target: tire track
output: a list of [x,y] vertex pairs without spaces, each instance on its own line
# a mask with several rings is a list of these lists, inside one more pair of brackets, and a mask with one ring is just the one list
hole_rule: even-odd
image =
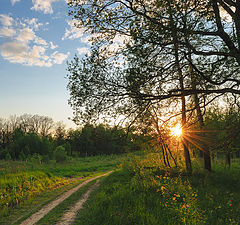
[[21,223],[20,225],[33,225],[36,223],[58,205],[70,196],[88,183],[103,176],[105,176],[113,172],[111,171],[109,171],[109,172],[87,180],[80,184],[74,188],[64,193],[56,199],[46,205],[38,211],[37,212],[33,214]]
[[73,223],[76,217],[78,211],[83,208],[83,204],[85,203],[92,191],[96,189],[99,185],[99,179],[95,184],[91,186],[88,190],[77,203],[73,206],[64,214],[60,220],[56,225],[69,225]]

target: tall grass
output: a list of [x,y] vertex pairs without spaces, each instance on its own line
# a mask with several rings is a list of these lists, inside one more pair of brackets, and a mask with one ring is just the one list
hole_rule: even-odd
[[121,163],[123,159],[127,157],[124,153],[123,155],[105,155],[88,157],[80,158],[69,158],[66,162],[60,163],[56,163],[56,161],[52,160],[47,163],[42,162],[36,159],[31,160],[27,161],[8,161],[0,160],[0,177],[5,174],[8,174],[22,172],[37,171],[41,171],[52,174],[59,177],[76,177],[87,176],[90,174],[95,172],[111,170]]
[[[182,180],[180,176],[173,175],[168,170],[160,170],[150,167],[150,163],[147,163],[145,159],[137,159],[135,158],[127,163],[121,170],[116,172],[105,179],[99,191],[92,196],[88,205],[89,205],[84,211],[80,211],[76,224],[83,224],[87,225],[92,224],[116,224],[125,224],[123,225],[140,224],[152,225],[161,224],[198,224],[202,222],[202,216],[200,211],[197,206],[198,195],[192,188],[190,184],[187,180]],[[142,162],[145,162],[148,166],[144,167]]]
[[108,155],[110,156],[100,156],[81,158],[69,158],[65,163],[56,163],[56,161],[51,161],[47,163],[44,163],[35,158],[26,162],[20,161],[0,161],[0,216],[6,216],[10,209],[14,208],[27,199],[30,199],[50,189],[52,190],[59,187],[70,183],[71,182],[80,182],[76,179],[68,179],[70,178],[91,176],[90,175],[115,168],[125,156]]
[[195,171],[192,175],[185,173],[183,168],[172,169],[168,169],[163,166],[158,159],[156,154],[148,154],[145,158],[141,157],[132,157],[132,159],[123,165],[123,168],[106,178],[99,189],[90,199],[84,210],[79,212],[77,220],[75,224],[93,225],[102,224],[106,225],[111,224],[118,225],[122,224],[126,225],[135,224],[141,225],[182,224],[224,224],[240,224],[240,205],[239,201],[240,197],[240,168],[239,164],[233,164],[233,168],[225,169],[223,164],[218,162],[213,163],[214,172],[210,173],[199,169],[196,162],[193,162]]
[[13,207],[19,204],[26,199],[28,199],[38,195],[47,189],[51,189],[55,188],[70,182],[66,179],[60,178],[54,176],[49,173],[45,173],[40,171],[36,171],[32,172],[23,172],[14,174],[10,174],[0,177],[0,216],[8,214],[8,209]]

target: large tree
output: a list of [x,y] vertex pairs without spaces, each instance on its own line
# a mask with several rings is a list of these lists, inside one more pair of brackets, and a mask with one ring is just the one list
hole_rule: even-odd
[[[69,1],[70,13],[75,19],[75,25],[92,34],[92,48],[91,55],[82,61],[76,56],[69,66],[69,88],[71,95],[70,103],[75,112],[75,120],[97,118],[103,114],[112,116],[124,114],[128,116],[128,120],[133,120],[146,111],[153,105],[169,99],[181,101],[182,124],[187,131],[186,113],[194,109],[198,110],[199,120],[201,121],[201,108],[206,106],[206,98],[210,101],[219,94],[230,93],[239,94],[239,47],[240,40],[239,13],[240,7],[238,2],[218,0],[205,1],[201,0],[192,1],[188,0],[183,1],[169,0],[92,0],[81,1],[74,0]],[[184,141],[187,170],[191,171],[187,147],[187,140]],[[190,101],[190,95],[195,95],[195,107],[186,106],[186,101]],[[124,39],[122,46],[112,51],[119,39]],[[207,153],[205,163],[209,161],[210,157]],[[227,18],[223,17],[223,12],[227,13]],[[211,170],[210,163],[206,168]],[[191,66],[192,73],[188,73]]]

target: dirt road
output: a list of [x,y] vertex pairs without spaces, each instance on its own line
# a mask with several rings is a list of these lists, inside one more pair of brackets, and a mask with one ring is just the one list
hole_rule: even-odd
[[[33,214],[21,223],[20,225],[33,225],[46,215],[54,208],[70,196],[88,183],[103,176],[105,176],[113,172],[111,171],[109,171],[109,172],[87,180],[80,184],[74,188],[66,192],[53,201],[46,205],[41,209],[37,212]],[[81,199],[73,207],[70,211],[73,211],[68,215],[72,215],[67,217],[69,218],[67,219],[66,220],[68,211],[62,218],[63,221],[68,221],[68,223],[58,223],[62,225],[65,224],[70,224],[70,220],[72,223],[73,219],[70,218],[73,217],[75,218],[76,212],[76,210],[79,210],[82,206],[82,205],[87,199],[90,194],[93,190],[99,184],[97,183],[87,191]]]

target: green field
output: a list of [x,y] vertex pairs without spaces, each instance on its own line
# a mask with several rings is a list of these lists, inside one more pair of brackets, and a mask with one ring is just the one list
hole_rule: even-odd
[[215,162],[213,165],[214,172],[210,173],[199,169],[197,164],[194,165],[194,171],[193,175],[188,175],[184,172],[173,170],[162,169],[158,167],[144,167],[141,160],[135,158],[130,164],[106,178],[99,189],[90,198],[86,205],[85,209],[79,212],[76,224],[87,225],[99,224],[109,225],[114,224],[118,225],[122,224],[126,225],[137,224],[141,225],[178,224],[207,224],[211,225],[216,224],[240,224],[240,205],[239,201],[240,197],[240,161],[236,159],[231,169],[224,169],[222,161]]
[[[48,163],[41,163],[37,161],[30,161],[26,162],[18,161],[0,161],[0,224],[6,224],[6,221],[13,221],[18,220],[18,217],[23,217],[29,215],[29,209],[31,213],[35,211],[44,204],[45,204],[50,200],[55,198],[62,193],[90,177],[95,176],[104,172],[117,168],[121,161],[126,158],[126,155],[111,155],[109,156],[99,156],[80,158],[71,158],[67,161],[63,163],[56,163],[55,161],[51,161]],[[32,206],[34,202],[34,208]]]
[[[151,154],[147,153],[139,156],[135,154],[127,155],[100,156],[84,158],[76,158],[61,164],[53,161],[48,164],[43,164],[28,162],[1,161],[1,191],[2,195],[0,224],[18,224],[33,213],[65,191],[70,189],[89,177],[117,168],[115,172],[107,177],[101,179],[101,185],[90,197],[85,204],[85,208],[79,211],[75,224],[94,225],[115,225],[121,224],[128,225],[137,224],[141,225],[176,224],[240,224],[240,218],[240,178],[240,160],[234,158],[231,169],[226,169],[222,160],[213,162],[213,172],[208,172],[201,169],[201,159],[193,161],[194,171],[192,175],[187,174],[183,168],[168,169],[155,159],[159,158],[157,153]],[[95,181],[93,181],[72,195],[39,221],[37,224],[55,224],[67,209],[71,207]],[[6,199],[10,201],[6,207]]]

